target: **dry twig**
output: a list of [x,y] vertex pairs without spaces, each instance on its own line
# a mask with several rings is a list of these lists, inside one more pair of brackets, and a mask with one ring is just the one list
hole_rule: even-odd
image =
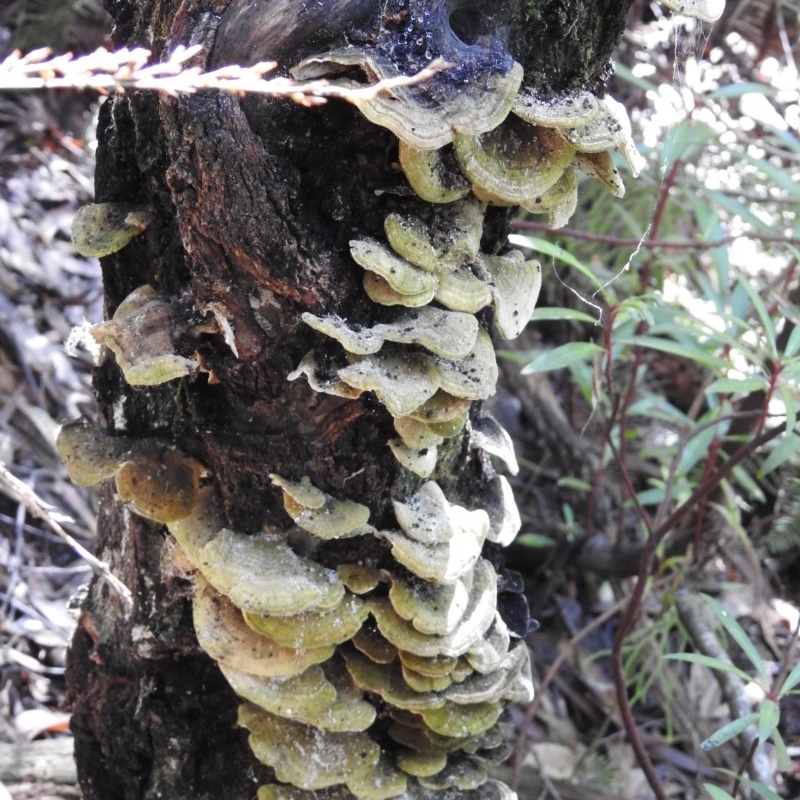
[[9,471],[4,463],[0,462],[0,485],[4,486],[13,496],[21,501],[32,515],[40,520],[74,550],[76,554],[92,567],[97,574],[104,578],[122,599],[128,611],[132,610],[133,604],[131,592],[111,571],[108,564],[98,559],[84,547],[62,527],[61,523],[70,523],[74,522],[71,518],[59,512],[43,500],[28,486]]

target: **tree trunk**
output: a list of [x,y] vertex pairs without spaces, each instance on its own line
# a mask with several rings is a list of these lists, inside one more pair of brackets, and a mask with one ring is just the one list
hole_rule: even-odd
[[[370,391],[353,400],[313,390],[306,379],[286,379],[313,347],[323,363],[341,364],[341,349],[301,321],[301,313],[330,314],[367,325],[378,319],[350,253],[350,241],[364,236],[384,240],[384,219],[394,211],[430,216],[427,204],[414,196],[397,164],[397,140],[392,131],[369,122],[354,106],[338,101],[307,109],[287,100],[241,99],[217,93],[170,96],[134,91],[110,98],[101,109],[95,201],[148,206],[154,217],[146,232],[102,261],[108,315],[137,288],[147,284],[170,303],[174,350],[195,364],[187,377],[154,385],[130,386],[113,357],[102,360],[95,377],[100,427],[116,436],[174,444],[206,467],[204,479],[221,498],[226,525],[233,530],[287,532],[293,526],[273,474],[296,481],[305,475],[327,495],[366,504],[376,529],[396,527],[393,499],[411,496],[425,481],[399,466],[386,442],[396,436],[392,416]],[[86,800],[139,800],[143,798],[249,800],[274,774],[254,758],[236,721],[238,700],[215,664],[197,645],[192,622],[192,577],[174,565],[174,547],[162,526],[127,511],[108,482],[103,488],[97,552],[134,593],[131,614],[103,582],[93,582],[70,652],[68,675],[79,778]],[[506,37],[528,85],[544,93],[579,87],[601,92],[610,54],[623,28],[629,0],[563,0],[433,3],[410,4],[430,11],[429,25],[452,24],[464,38],[499,47],[490,37]],[[414,16],[405,2],[327,0],[316,17],[309,2],[264,1],[264,26],[252,36],[256,50],[272,45],[283,66],[345,41],[367,41],[385,27],[404,32]],[[116,0],[107,4],[115,20],[116,45],[149,47],[157,59],[178,44],[202,43],[208,59],[228,0]],[[481,509],[494,473],[486,455],[470,445],[466,430],[441,442],[434,478],[452,504]],[[322,565],[364,564],[391,572],[398,568],[384,539],[368,535],[324,541],[312,555]],[[484,253],[504,252],[510,210],[489,206],[480,247]],[[217,55],[242,53],[243,30],[231,24]],[[506,579],[497,545],[489,543],[483,553]],[[513,591],[504,593],[506,607],[520,610]],[[299,26],[284,21],[284,7],[304,23]],[[483,310],[480,323],[490,326],[490,315]]]

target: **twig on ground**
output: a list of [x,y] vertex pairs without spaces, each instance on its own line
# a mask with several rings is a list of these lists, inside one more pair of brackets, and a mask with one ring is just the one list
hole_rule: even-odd
[[21,501],[32,515],[40,520],[74,550],[76,554],[92,567],[97,574],[106,580],[123,601],[128,611],[132,610],[133,602],[130,590],[111,571],[108,564],[98,559],[65,530],[60,523],[73,523],[71,518],[59,512],[43,500],[28,486],[9,471],[3,462],[0,462],[0,485],[4,486],[13,496]]

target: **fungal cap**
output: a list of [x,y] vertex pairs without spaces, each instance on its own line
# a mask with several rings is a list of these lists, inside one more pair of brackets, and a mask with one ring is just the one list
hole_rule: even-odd
[[436,358],[439,375],[439,386],[445,392],[458,398],[473,400],[485,399],[495,393],[498,373],[494,350],[488,333],[482,329],[479,329],[474,348],[466,357],[456,361]]
[[380,756],[380,747],[364,732],[327,732],[305,724],[285,719],[246,703],[239,710],[239,723],[251,731],[249,743],[257,759],[273,768],[278,779],[307,790],[318,790],[360,777],[377,764]]
[[502,256],[480,255],[479,265],[491,278],[491,288],[495,313],[495,324],[500,335],[505,339],[512,339],[518,337],[530,319],[538,299],[542,282],[542,272],[540,262],[534,259],[526,261],[521,252],[513,250]]
[[199,365],[197,361],[174,354],[173,338],[181,327],[188,328],[188,324],[178,319],[174,308],[156,296],[145,302],[148,287],[142,287],[123,301],[112,320],[95,325],[90,328],[90,333],[97,343],[111,350],[128,383],[132,385],[155,385],[188,375],[197,370]]
[[510,484],[504,476],[496,475],[489,481],[488,489],[483,498],[483,504],[489,516],[490,524],[487,539],[505,548],[514,541],[521,527],[521,519]]
[[424,450],[428,448],[435,448],[444,441],[444,437],[432,432],[427,424],[410,417],[399,417],[394,420],[394,427],[403,443],[407,448],[418,451]]
[[409,447],[400,439],[389,439],[388,444],[395,458],[401,466],[422,478],[428,478],[436,468],[438,450],[435,445],[417,450]]
[[378,304],[386,306],[394,306],[398,305],[410,308],[417,308],[427,305],[434,297],[434,289],[426,290],[418,294],[403,294],[393,289],[387,281],[374,272],[366,271],[363,280],[363,285],[365,292],[369,299]]
[[[434,584],[417,580],[404,581],[395,576],[389,592],[389,600],[396,613],[403,619],[409,621],[416,630],[427,635],[447,635],[455,630],[468,608],[469,594],[463,580],[457,580],[449,584]],[[406,666],[419,672],[415,665],[404,662]],[[432,675],[428,672],[423,672],[429,677],[442,677],[439,673]]]
[[482,136],[458,136],[454,143],[456,155],[462,170],[483,200],[498,205],[519,205],[543,193],[557,181],[573,158],[575,148],[557,131],[550,128],[532,127],[512,116],[505,124]]
[[[466,659],[472,669],[481,674],[490,675],[498,670],[507,654],[510,646],[510,633],[505,622],[497,611],[494,620],[483,638],[476,642],[466,653]],[[470,702],[467,698],[462,702]]]
[[347,787],[358,800],[386,800],[404,795],[408,782],[406,775],[395,767],[389,757],[382,753],[377,765],[360,777],[348,780]]
[[408,774],[415,777],[425,777],[434,775],[444,769],[447,763],[447,755],[443,753],[408,750],[401,750],[395,754],[395,762],[399,768]]
[[208,582],[218,590],[229,597],[242,610],[264,615],[288,616],[312,610],[321,612],[333,609],[343,600],[345,590],[335,571],[326,568],[293,552],[280,536],[265,534],[241,534],[226,528],[200,550],[199,568]]
[[[473,573],[473,582],[466,607],[452,631],[444,635],[434,635],[420,632],[410,623],[403,619],[393,607],[390,598],[375,598],[370,601],[370,610],[382,635],[400,650],[431,658],[442,655],[456,657],[465,653],[484,635],[495,619],[496,575],[492,566],[483,559],[479,559]],[[443,626],[441,616],[437,620],[435,604],[431,604],[427,610],[422,609],[426,599],[421,597],[414,615],[414,621],[430,622],[432,626]]]
[[478,538],[485,535],[488,517],[480,510],[471,512],[460,506],[449,503],[439,485],[433,481],[426,481],[414,495],[404,501],[393,501],[392,505],[399,525],[406,535],[415,540],[427,544],[441,544],[447,542],[456,534],[466,535]]
[[399,257],[385,245],[375,240],[366,238],[350,241],[350,249],[353,259],[366,270],[381,277],[397,292],[403,295],[416,296],[434,290],[437,284],[437,277]]
[[308,476],[304,476],[297,482],[288,480],[277,474],[271,473],[269,476],[273,484],[281,488],[285,495],[289,496],[299,504],[308,508],[315,509],[320,509],[326,504],[326,497],[324,492],[314,486]]
[[321,666],[317,665],[310,667],[300,674],[286,677],[271,677],[257,676],[241,671],[223,663],[220,667],[228,682],[240,697],[269,712],[285,718],[306,721],[311,714],[318,714],[328,708],[336,701],[337,695],[336,688],[326,678]]
[[348,538],[373,533],[375,529],[367,524],[370,514],[369,507],[350,500],[334,498],[327,500],[324,506],[318,509],[308,508],[298,503],[288,493],[284,497],[284,508],[296,524],[318,538],[325,539]]
[[431,150],[422,150],[415,148],[401,140],[399,146],[399,158],[400,164],[414,192],[425,201],[435,203],[449,203],[464,197],[470,192],[470,185],[456,168],[448,167],[443,157],[443,149]]
[[426,724],[434,731],[442,735],[461,738],[478,735],[492,727],[496,722],[502,710],[502,706],[497,703],[481,703],[470,705],[459,705],[452,703],[445,703],[441,707],[420,712]]
[[394,213],[387,216],[384,222],[384,229],[392,249],[412,264],[431,273],[441,273],[453,270],[465,263],[473,262],[479,250],[483,220],[484,205],[474,198],[468,197],[462,200],[437,208],[433,220],[423,220],[416,216]]
[[123,203],[100,203],[86,205],[79,208],[73,219],[71,232],[73,245],[80,254],[87,257],[101,257],[109,255],[122,249],[135,236],[143,232],[155,216],[150,209]]
[[587,124],[598,113],[598,102],[591,93],[581,90],[561,93],[546,99],[529,86],[517,93],[512,110],[514,114],[530,124],[537,126],[558,128],[577,127]]
[[115,483],[120,499],[131,506],[136,513],[148,519],[163,523],[168,523],[188,517],[199,503],[200,479],[206,468],[199,462],[174,449],[158,445],[147,449],[143,439],[133,459],[122,464],[116,476]]
[[302,314],[303,321],[316,330],[337,340],[349,352],[359,355],[376,354],[386,341],[404,344],[418,344],[434,354],[450,359],[458,359],[470,352],[474,345],[479,327],[476,319],[469,314],[426,306],[415,310],[404,311],[397,315],[393,322],[380,323],[371,328],[360,325],[350,325],[338,315],[319,317],[307,312]]
[[248,674],[266,677],[283,677],[301,674],[310,667],[330,659],[334,651],[334,646],[305,650],[284,647],[269,639],[258,634],[246,625],[238,608],[227,598],[217,592],[201,576],[197,576],[193,600],[193,615],[195,631],[200,645],[208,655],[224,664]]
[[526,202],[523,207],[533,213],[547,213],[550,227],[554,229],[561,227],[567,223],[577,208],[579,183],[577,170],[571,165],[564,172],[557,182],[540,196]]
[[133,440],[123,437],[113,436],[94,426],[81,422],[64,423],[57,431],[55,444],[60,457],[65,463],[70,479],[79,486],[88,486],[115,475],[124,461],[132,455]]
[[468,266],[462,266],[450,272],[440,274],[439,283],[434,295],[435,299],[444,306],[448,308],[473,314],[488,305],[492,299],[491,289],[487,284],[476,277]]
[[347,384],[335,377],[335,373],[331,374],[329,370],[321,370],[318,364],[316,352],[312,350],[304,356],[297,368],[287,375],[287,380],[293,381],[305,374],[311,388],[315,391],[349,399],[356,399],[362,394],[361,390]]
[[320,613],[310,612],[289,616],[266,616],[245,611],[243,615],[245,621],[252,629],[284,646],[299,649],[305,649],[337,644],[349,640],[359,629],[369,613],[369,608],[360,598],[348,592],[337,607],[329,611]]
[[434,693],[419,693],[410,688],[403,678],[400,666],[396,663],[387,665],[375,662],[353,649],[347,648],[340,651],[344,657],[347,669],[355,684],[361,689],[379,695],[384,701],[397,708],[417,712],[436,708],[444,704],[444,700]]
[[[394,87],[387,96],[379,95],[359,105],[360,110],[371,122],[389,129],[403,141],[418,149],[426,150],[439,148],[452,141],[454,131],[477,133],[494,128],[508,115],[523,77],[522,67],[515,62],[507,69],[485,67],[467,84],[448,81],[444,72],[435,78],[433,90],[424,84]],[[358,47],[346,47],[306,59],[290,71],[297,80],[323,76],[341,66],[360,66],[372,82],[400,76],[398,69],[387,59]],[[358,84],[352,81],[338,81],[345,87],[355,88]]]
[[406,416],[435,394],[440,382],[437,368],[432,357],[422,353],[394,352],[384,351],[376,355],[362,357],[349,366],[338,371],[339,378],[348,385],[361,391],[373,391],[381,402],[394,417]]
[[398,651],[398,655],[402,665],[419,674],[431,677],[440,677],[450,675],[456,667],[458,660],[456,657],[444,656],[424,657],[405,651]]
[[[416,541],[399,531],[379,531],[378,535],[389,541],[394,558],[418,577],[438,583],[449,583],[459,578],[472,569],[479,556],[486,532],[476,536],[465,528],[455,532],[448,542],[440,544],[426,544]],[[488,530],[488,515],[484,529]],[[487,514],[480,510],[474,513]]]
[[358,564],[343,564],[336,567],[337,573],[344,584],[349,591],[359,595],[364,594],[374,589],[381,581],[381,571],[375,568]]
[[509,472],[513,475],[518,474],[519,468],[514,449],[514,445],[510,435],[490,413],[485,412],[473,419],[469,434],[471,447],[481,449],[488,453],[501,459],[505,464]]
[[608,190],[614,196],[621,198],[625,195],[625,186],[619,172],[614,163],[613,157],[610,151],[602,151],[597,153],[576,153],[574,164],[584,172],[587,176],[597,178]]
[[449,789],[455,789],[464,791],[475,790],[482,786],[487,778],[486,767],[474,759],[462,757],[450,758],[447,764],[441,771],[431,776],[424,776],[419,779],[420,785],[435,792],[439,792]]

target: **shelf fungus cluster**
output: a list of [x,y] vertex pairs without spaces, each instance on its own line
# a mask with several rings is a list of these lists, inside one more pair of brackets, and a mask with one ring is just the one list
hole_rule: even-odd
[[[543,94],[523,85],[523,69],[489,36],[474,36],[469,45],[452,29],[453,9],[472,14],[483,4],[408,0],[383,7],[376,29],[358,45],[339,46],[305,57],[292,72],[300,80],[324,77],[351,86],[360,71],[370,81],[413,74],[437,57],[451,65],[427,81],[396,86],[359,104],[367,119],[392,131],[399,139],[399,162],[415,198],[390,204],[381,234],[354,236],[348,247],[372,306],[369,320],[348,319],[346,311],[301,316],[317,334],[314,347],[287,378],[306,380],[314,391],[352,399],[368,394],[390,414],[395,432],[387,444],[396,460],[397,480],[380,510],[332,493],[306,476],[272,474],[275,491],[283,495],[287,531],[234,531],[227,524],[218,488],[201,463],[162,442],[111,435],[82,424],[64,425],[56,443],[74,481],[86,485],[113,477],[120,499],[141,516],[166,524],[193,581],[193,613],[197,638],[244,702],[238,715],[256,757],[272,769],[274,782],[259,789],[257,800],[515,800],[514,792],[489,776],[489,768],[510,754],[498,722],[504,707],[533,697],[525,622],[515,625],[499,611],[498,594],[505,579],[492,554],[515,539],[521,522],[507,479],[493,470],[490,455],[514,474],[517,467],[509,435],[477,403],[493,395],[498,374],[492,336],[510,339],[520,334],[532,314],[541,283],[541,265],[517,251],[482,252],[486,206],[521,206],[562,226],[575,210],[580,172],[598,179],[617,197],[625,191],[613,154],[619,150],[635,175],[641,166],[625,111],[616,101],[579,90]],[[198,357],[175,355],[175,341],[191,341],[192,322],[146,285],[127,297],[111,320],[93,328],[90,336],[113,356],[130,384],[152,385],[189,376],[204,366]],[[250,61],[270,57],[259,42],[278,43],[298,6],[257,0],[232,0],[218,37],[216,57],[224,59],[245,41]],[[104,203],[78,213],[73,238],[82,252],[105,256],[147,227],[149,211]],[[481,452],[479,489],[468,499],[450,496],[444,454]],[[318,564],[314,556],[334,540],[360,538],[382,553],[381,563]],[[367,0],[341,0],[333,5],[350,22],[372,18]],[[667,3],[706,19],[717,13],[719,1]],[[500,3],[496,23],[502,27],[513,4]],[[317,3],[302,3],[298,19],[316,12]],[[217,332],[227,335],[225,320],[216,315]]]
[[119,495],[136,513],[167,525],[194,577],[193,614],[198,643],[214,660],[243,701],[238,721],[249,730],[253,754],[273,769],[278,782],[259,789],[258,800],[312,800],[321,789],[324,797],[345,800],[486,800],[512,800],[513,792],[487,776],[487,766],[507,758],[509,752],[497,724],[504,705],[532,698],[528,646],[510,631],[497,609],[498,576],[493,565],[481,555],[484,540],[507,538],[495,513],[451,504],[435,481],[425,481],[414,495],[394,502],[397,530],[379,530],[370,525],[368,506],[327,495],[305,478],[295,482],[273,474],[272,481],[283,492],[285,508],[299,529],[315,539],[378,535],[390,543],[397,567],[379,569],[355,563],[329,569],[294,550],[284,535],[268,532],[245,534],[227,528],[216,491],[199,462],[155,440],[118,437],[79,422],[62,426],[56,444],[74,482],[85,486],[113,477]]

